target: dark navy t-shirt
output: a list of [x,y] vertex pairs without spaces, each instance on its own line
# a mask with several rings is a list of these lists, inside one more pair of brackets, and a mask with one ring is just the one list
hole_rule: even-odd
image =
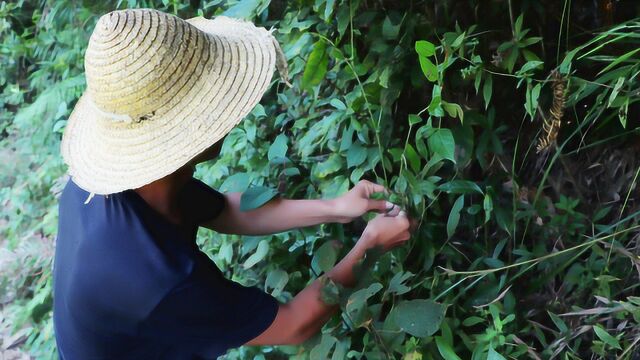
[[225,278],[215,264],[197,247],[196,236],[198,225],[217,216],[225,206],[225,196],[193,177],[179,195],[183,217],[191,220],[182,226],[172,223],[148,205],[142,197],[132,190],[106,195],[96,195],[84,204],[90,194],[69,179],[59,199],[59,224],[54,265],[54,321],[56,341],[61,359],[214,359],[234,347],[238,347],[262,333],[274,320],[278,310],[277,300],[257,287],[247,287]]

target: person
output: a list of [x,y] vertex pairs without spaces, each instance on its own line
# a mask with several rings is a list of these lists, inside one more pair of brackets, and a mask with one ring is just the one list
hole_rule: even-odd
[[256,286],[245,286],[227,278],[196,244],[196,230],[201,226],[223,234],[262,235],[325,223],[347,223],[371,210],[378,213],[368,224],[353,249],[323,276],[348,288],[356,283],[353,267],[372,246],[387,251],[409,240],[412,224],[405,212],[387,201],[371,199],[372,194],[389,190],[363,179],[346,193],[333,199],[286,199],[280,196],[253,210],[240,211],[241,192],[221,193],[194,177],[196,164],[218,158],[225,136],[257,103],[267,89],[275,68],[288,84],[285,57],[271,32],[246,21],[226,17],[182,19],[150,8],[114,11],[100,17],[90,38],[85,57],[87,88],[74,108],[63,134],[61,151],[70,175],[59,200],[59,220],[53,272],[53,312],[55,336],[60,359],[213,359],[225,353],[228,349],[244,345],[300,344],[315,334],[340,307],[321,301],[321,278],[316,279],[285,304]]

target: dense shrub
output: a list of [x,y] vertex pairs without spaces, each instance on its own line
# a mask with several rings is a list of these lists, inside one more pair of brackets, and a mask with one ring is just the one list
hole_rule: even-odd
[[[259,106],[226,138],[220,160],[199,166],[196,176],[222,191],[243,191],[256,185],[275,190],[286,198],[333,198],[364,178],[387,185],[395,193],[391,196],[421,222],[409,245],[382,256],[371,252],[357,288],[347,290],[328,283],[325,300],[341,302],[342,315],[334,317],[317,337],[302,345],[238,349],[229,352],[228,358],[425,358],[464,359],[617,357],[628,359],[640,357],[640,250],[638,225],[638,129],[640,10],[636,1],[375,1],[353,0],[280,1],[256,0],[84,2],[43,0],[0,3],[0,106],[0,204],[0,334],[5,334],[0,350],[17,345],[38,358],[55,357],[51,317],[51,260],[56,229],[56,198],[67,178],[58,148],[65,121],[84,87],[83,52],[98,15],[120,7],[152,7],[184,17],[226,15],[250,19],[265,27],[275,26],[290,67],[292,89],[276,81]],[[198,242],[228,277],[248,285],[258,285],[285,302],[329,267],[355,243],[366,222],[358,221],[347,225],[330,224],[264,237],[236,237],[201,229]],[[328,245],[332,238],[345,243],[340,250]]]

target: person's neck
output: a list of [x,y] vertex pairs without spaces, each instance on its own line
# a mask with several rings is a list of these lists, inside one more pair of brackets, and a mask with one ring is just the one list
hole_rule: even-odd
[[170,221],[177,223],[182,222],[178,207],[178,193],[187,182],[192,178],[194,170],[191,164],[187,164],[176,171],[162,178],[134,190],[155,210],[166,217]]

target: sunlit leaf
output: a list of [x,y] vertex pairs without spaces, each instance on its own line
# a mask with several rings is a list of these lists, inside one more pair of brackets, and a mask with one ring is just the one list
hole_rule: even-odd
[[240,206],[240,211],[247,211],[258,208],[266,203],[275,197],[279,194],[277,190],[268,187],[260,186],[255,186],[257,187],[252,187],[242,193],[241,197]]
[[269,249],[269,244],[267,240],[261,240],[258,245],[256,250],[251,256],[247,258],[243,265],[243,269],[248,269],[252,267],[259,262],[265,258],[268,253]]
[[415,50],[420,56],[425,57],[429,57],[435,54],[435,48],[434,44],[428,41],[424,40],[420,40],[415,42]]

